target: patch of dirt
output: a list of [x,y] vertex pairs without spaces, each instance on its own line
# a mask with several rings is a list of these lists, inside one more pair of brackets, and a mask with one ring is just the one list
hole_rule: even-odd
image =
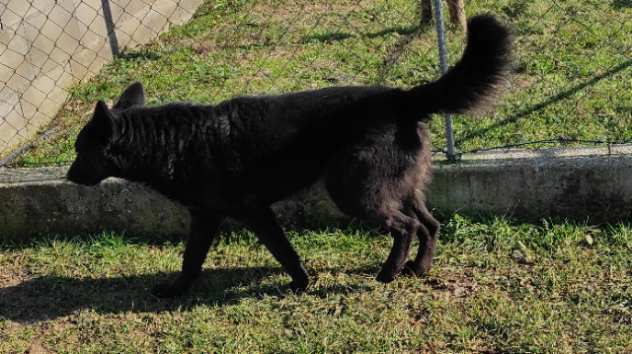
[[51,353],[36,339],[35,338],[26,352],[28,354],[44,354]]
[[359,10],[366,6],[354,1],[340,2],[332,3],[324,1],[313,1],[309,2],[305,1],[288,1],[288,4],[280,6],[271,2],[264,1],[257,4],[252,8],[253,12],[259,14],[278,19],[294,19],[300,15],[304,16],[306,15],[311,16],[315,15],[340,14],[349,12],[355,10]]
[[14,286],[19,284],[24,280],[19,277],[12,274],[0,274],[0,288],[9,287]]
[[459,298],[466,297],[476,292],[479,288],[478,283],[464,271],[461,273],[447,273],[439,275],[436,277],[430,277],[424,282],[432,288],[432,289],[449,293],[451,296]]
[[3,288],[15,286],[30,278],[28,274],[20,269],[19,263],[21,262],[19,257],[14,260],[13,265],[4,265],[0,266],[0,288]]

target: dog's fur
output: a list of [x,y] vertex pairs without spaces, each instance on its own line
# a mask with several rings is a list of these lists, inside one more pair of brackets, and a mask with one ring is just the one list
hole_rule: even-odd
[[[159,296],[173,296],[184,292],[198,274],[220,223],[224,217],[234,217],[246,222],[292,278],[290,289],[303,291],[310,281],[298,257],[269,208],[271,204],[323,178],[333,201],[346,213],[384,226],[394,238],[393,248],[376,279],[385,282],[391,281],[403,269],[420,276],[430,269],[439,228],[439,224],[425,206],[423,191],[430,178],[430,141],[425,123],[435,112],[464,112],[484,102],[502,78],[507,67],[510,42],[508,31],[491,16],[477,16],[470,21],[467,47],[461,60],[437,81],[407,90],[384,87],[339,87],[274,96],[238,97],[213,106],[178,103],[145,108],[143,87],[137,82],[126,89],[116,104],[110,110],[102,100],[97,103],[92,120],[81,130],[76,143],[77,157],[68,172],[67,179],[80,184],[93,185],[110,176],[143,182],[189,209],[192,217],[191,233],[187,242],[181,273],[175,282],[156,288]],[[421,241],[416,259],[405,264],[411,241],[416,234]]]

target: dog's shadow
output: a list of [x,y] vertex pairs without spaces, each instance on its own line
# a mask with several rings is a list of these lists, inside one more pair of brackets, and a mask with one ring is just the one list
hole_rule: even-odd
[[[261,298],[268,296],[282,297],[286,295],[278,285],[263,285],[259,282],[267,277],[282,273],[281,268],[263,267],[254,268],[235,268],[206,270],[188,294],[172,299],[161,299],[152,295],[151,290],[158,283],[175,278],[176,273],[160,273],[104,278],[78,278],[59,276],[43,276],[26,280],[17,285],[0,288],[0,318],[25,323],[56,319],[84,309],[90,309],[100,314],[112,314],[128,312],[159,312],[180,309],[189,309],[199,305],[226,305],[235,304],[246,298]],[[337,293],[348,293],[369,290],[367,285],[354,285],[338,286],[337,285],[306,290],[308,295],[322,297]],[[351,272],[363,273],[365,269]]]

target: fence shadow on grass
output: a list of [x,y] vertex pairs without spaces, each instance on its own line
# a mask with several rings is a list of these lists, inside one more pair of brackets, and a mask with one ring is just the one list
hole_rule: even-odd
[[613,0],[611,6],[614,8],[618,10],[623,10],[627,8],[632,8],[632,0]]
[[483,136],[490,131],[500,128],[508,124],[514,123],[523,118],[533,113],[541,110],[551,105],[568,98],[587,87],[595,85],[600,81],[616,74],[632,66],[632,59],[629,59],[590,79],[584,82],[569,88],[541,102],[520,111],[506,118],[487,127],[470,132],[461,137],[456,139],[456,144],[459,145],[474,138]]
[[[281,268],[264,267],[207,269],[188,295],[173,299],[160,299],[150,294],[152,287],[163,281],[175,278],[176,273],[160,273],[124,276],[108,278],[77,278],[58,276],[43,276],[26,280],[16,285],[0,288],[0,318],[25,323],[56,319],[70,314],[78,310],[90,309],[100,314],[113,314],[127,312],[160,312],[181,309],[190,309],[200,305],[228,305],[238,303],[241,299],[252,298],[261,298],[265,296],[283,297],[284,293],[280,288],[287,280],[274,285],[260,285],[262,279],[281,273]],[[306,292],[308,296],[324,297],[334,294],[345,294],[364,291],[371,289],[365,285],[335,285],[322,287],[313,287]],[[352,274],[361,274],[363,269],[348,271]]]

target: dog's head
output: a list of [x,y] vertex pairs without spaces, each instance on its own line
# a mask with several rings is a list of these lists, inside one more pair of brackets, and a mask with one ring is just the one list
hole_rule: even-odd
[[117,133],[116,126],[117,115],[130,107],[144,104],[144,91],[142,85],[137,82],[132,84],[124,91],[115,105],[111,109],[102,101],[97,102],[92,118],[82,129],[78,135],[75,145],[76,157],[67,174],[67,179],[72,182],[84,185],[96,185],[107,177],[116,176],[119,171],[119,166],[115,163],[116,157],[111,148],[111,142]]

